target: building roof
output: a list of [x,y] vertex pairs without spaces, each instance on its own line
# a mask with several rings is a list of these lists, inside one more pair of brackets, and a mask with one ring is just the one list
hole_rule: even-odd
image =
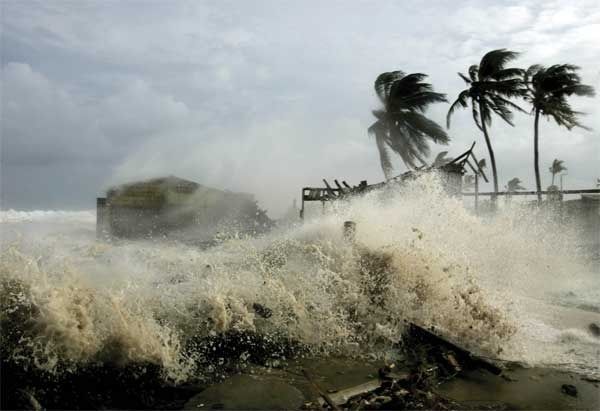
[[192,192],[198,189],[201,185],[195,182],[171,175],[169,176],[156,178],[140,181],[127,183],[112,187],[107,191],[109,195],[116,193],[116,192],[138,188],[156,187],[157,188],[174,188],[178,191],[188,192]]

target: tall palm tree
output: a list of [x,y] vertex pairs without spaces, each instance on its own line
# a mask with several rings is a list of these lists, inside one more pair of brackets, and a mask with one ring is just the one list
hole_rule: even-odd
[[440,144],[445,144],[449,143],[449,137],[443,128],[433,121],[427,118],[424,113],[429,105],[438,102],[447,102],[446,95],[434,92],[431,84],[423,82],[427,75],[420,73],[406,74],[400,71],[381,73],[374,82],[375,91],[381,102],[383,107],[372,112],[377,121],[369,127],[368,132],[375,137],[380,157],[380,163],[386,179],[392,178],[393,168],[388,149],[398,154],[409,169],[417,167],[417,162],[426,165],[425,159],[430,153],[429,141]]
[[533,107],[532,111],[535,115],[534,124],[534,163],[538,201],[542,202],[541,189],[541,183],[539,167],[539,119],[541,114],[553,118],[559,126],[564,126],[569,130],[575,127],[587,128],[577,121],[580,112],[573,110],[567,100],[571,95],[586,96],[594,96],[594,90],[592,86],[581,84],[581,78],[577,73],[579,67],[567,64],[560,64],[546,68],[540,65],[533,65],[524,73],[524,82],[527,87],[526,100],[530,102]]
[[552,174],[552,184],[550,185],[554,186],[555,178],[555,176],[563,171],[566,171],[567,169],[564,165],[564,161],[562,160],[554,159],[551,166],[550,165],[549,170]]
[[[522,69],[514,68],[505,68],[506,64],[517,57],[518,53],[504,49],[492,50],[484,55],[478,65],[472,65],[468,71],[468,76],[461,73],[457,73],[465,82],[468,88],[462,91],[447,113],[447,127],[450,128],[450,119],[453,113],[459,106],[466,108],[470,100],[474,122],[483,133],[488,150],[492,169],[494,188],[494,193],[498,193],[498,182],[496,162],[488,130],[494,113],[513,127],[511,109],[523,110],[508,99],[515,97],[522,96],[523,92],[522,83]],[[495,202],[496,194],[491,198]]]

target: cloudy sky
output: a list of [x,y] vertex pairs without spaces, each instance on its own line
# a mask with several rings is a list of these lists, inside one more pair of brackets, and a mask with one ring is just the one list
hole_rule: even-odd
[[[1,0],[1,207],[21,209],[89,209],[95,207],[95,197],[110,185],[138,178],[172,174],[215,187],[254,193],[262,206],[275,216],[288,207],[304,185],[319,185],[322,178],[374,182],[382,180],[376,147],[366,130],[373,120],[370,111],[378,106],[371,84],[379,72],[395,70],[427,73],[433,86],[453,99],[464,85],[456,73],[479,61],[484,52],[501,47],[523,52],[516,65],[571,63],[580,64],[584,81],[600,90],[600,4],[597,0],[579,1],[520,0],[516,1],[218,1],[59,1]],[[556,157],[564,159],[569,169],[564,181],[569,188],[589,188],[600,175],[600,97],[573,100],[576,107],[589,114],[583,120],[593,131],[560,129],[552,122],[541,121],[541,138],[543,185],[549,185],[548,164]],[[495,120],[491,132],[495,145],[501,185],[514,176],[520,177],[528,188],[533,188],[532,116],[517,115],[515,129]],[[476,140],[479,157],[486,157],[484,144],[467,110],[454,116],[449,153],[458,154]],[[428,111],[431,118],[443,124],[448,105],[440,104]]]

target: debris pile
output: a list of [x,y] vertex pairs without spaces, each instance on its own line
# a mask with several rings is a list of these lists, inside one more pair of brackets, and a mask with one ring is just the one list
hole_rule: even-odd
[[422,409],[444,410],[453,409],[469,409],[469,405],[457,402],[442,395],[435,390],[438,385],[452,378],[465,369],[484,369],[494,374],[501,374],[501,369],[495,365],[482,359],[425,329],[412,323],[408,326],[399,348],[404,356],[403,360],[397,364],[388,364],[380,369],[378,378],[349,388],[330,393],[323,392],[309,374],[305,372],[306,377],[321,398],[317,403],[306,403],[304,409],[362,410],[383,409],[391,410]]

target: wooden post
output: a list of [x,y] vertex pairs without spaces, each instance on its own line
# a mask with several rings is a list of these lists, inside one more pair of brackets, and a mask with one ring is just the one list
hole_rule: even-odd
[[343,233],[345,241],[351,244],[354,244],[355,240],[356,232],[356,223],[352,221],[345,221],[344,224],[343,229]]
[[475,212],[477,216],[478,214],[478,201],[479,195],[478,178],[479,180],[477,172],[475,175]]

